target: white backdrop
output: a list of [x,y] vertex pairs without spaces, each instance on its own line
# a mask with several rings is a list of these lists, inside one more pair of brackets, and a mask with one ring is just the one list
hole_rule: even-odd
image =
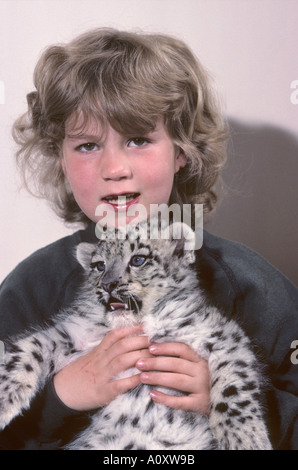
[[25,111],[27,93],[32,90],[32,72],[42,50],[51,43],[67,41],[87,29],[99,26],[110,26],[131,30],[141,29],[172,34],[186,40],[215,78],[232,130],[232,143],[230,147],[230,162],[225,173],[226,188],[223,202],[207,227],[213,232],[247,244],[262,254],[298,284],[297,249],[298,218],[297,214],[298,144],[297,132],[298,114],[298,68],[297,55],[298,33],[298,0],[58,0],[0,0],[0,178],[1,250],[0,281],[22,259],[37,249],[72,231],[53,215],[47,204],[28,195],[24,190],[20,190],[13,157],[14,146],[10,133],[11,126],[15,118]]

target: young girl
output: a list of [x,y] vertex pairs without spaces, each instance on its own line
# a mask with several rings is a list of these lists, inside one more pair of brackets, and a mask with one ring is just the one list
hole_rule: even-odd
[[[209,213],[217,201],[213,188],[225,159],[226,130],[213,98],[206,73],[189,49],[179,40],[162,35],[136,34],[108,29],[99,29],[84,34],[66,45],[56,45],[47,49],[38,62],[34,76],[36,90],[28,95],[28,112],[17,121],[14,128],[14,136],[20,147],[17,158],[27,185],[34,183],[38,194],[48,199],[57,213],[67,222],[81,222],[85,228],[36,252],[17,267],[2,284],[0,297],[1,339],[48,319],[61,308],[71,303],[81,279],[81,270],[73,254],[75,246],[82,241],[96,241],[95,224],[98,220],[98,208],[109,206],[126,217],[126,211],[135,204],[142,204],[149,213],[151,204],[204,204],[204,212]],[[155,391],[151,392],[151,399],[166,406],[209,414],[209,376],[207,364],[183,343],[149,344],[140,327],[115,329],[92,351],[60,371],[35,400],[30,410],[16,419],[0,435],[1,446],[5,449],[55,449],[68,442],[87,421],[89,413],[113,400],[116,396],[142,383],[162,385],[186,392],[187,396],[172,396]],[[262,352],[267,364],[272,385],[267,392],[268,423],[273,446],[280,449],[298,448],[298,427],[295,418],[298,408],[298,387],[295,366],[290,362],[291,346],[295,336],[297,293],[292,285],[278,272],[257,255],[241,245],[226,241],[205,233],[203,246],[198,254],[201,278],[209,297],[230,316],[237,317],[246,331]],[[135,365],[141,373],[125,379],[113,380],[113,376]]]

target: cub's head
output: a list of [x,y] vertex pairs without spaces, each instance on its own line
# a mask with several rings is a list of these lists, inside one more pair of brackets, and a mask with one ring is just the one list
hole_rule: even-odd
[[195,273],[191,266],[195,260],[194,250],[195,242],[195,235],[188,225],[180,223],[159,227],[156,231],[151,224],[151,228],[142,224],[126,232],[109,232],[96,244],[82,243],[77,246],[77,259],[88,275],[88,282],[92,290],[93,297],[105,307],[107,320],[117,317],[122,324],[138,323],[144,314],[157,299],[164,297],[173,290],[182,289],[195,279]]

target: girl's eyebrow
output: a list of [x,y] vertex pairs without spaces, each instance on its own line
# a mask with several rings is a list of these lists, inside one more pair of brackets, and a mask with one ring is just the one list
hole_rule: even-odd
[[[64,136],[70,140],[85,140],[92,141],[101,139],[101,138],[100,134],[95,134],[97,133],[91,134],[86,134],[82,133],[72,134],[67,132]],[[157,128],[143,132],[132,132],[122,137],[133,137],[141,136],[145,137],[151,135],[155,135],[160,130]]]
[[70,139],[71,140],[86,140],[90,141],[98,140],[98,135],[94,134],[74,134],[66,133],[66,138]]

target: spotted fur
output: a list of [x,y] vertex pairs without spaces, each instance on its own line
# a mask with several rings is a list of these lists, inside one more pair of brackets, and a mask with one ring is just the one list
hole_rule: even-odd
[[[208,304],[198,282],[194,264],[195,254],[190,247],[194,235],[189,228],[183,227],[183,235],[176,240],[175,230],[171,231],[170,239],[164,239],[162,230],[160,239],[150,240],[128,235],[123,239],[111,239],[111,234],[96,244],[81,243],[77,249],[77,258],[85,270],[85,280],[75,302],[55,317],[52,325],[19,337],[6,345],[5,365],[0,365],[0,428],[4,428],[13,418],[29,407],[34,395],[44,387],[47,380],[63,367],[96,346],[111,329],[120,326],[142,323],[146,334],[155,342],[178,341],[188,344],[202,357],[208,361],[211,380],[211,408],[209,417],[190,411],[175,410],[153,402],[149,394],[151,387],[144,384],[120,396],[94,413],[90,425],[69,445],[68,449],[166,449],[170,450],[203,449],[271,449],[260,400],[262,385],[262,374],[249,340],[237,323],[224,317],[216,308]],[[112,310],[117,301],[124,305],[120,310]]]

